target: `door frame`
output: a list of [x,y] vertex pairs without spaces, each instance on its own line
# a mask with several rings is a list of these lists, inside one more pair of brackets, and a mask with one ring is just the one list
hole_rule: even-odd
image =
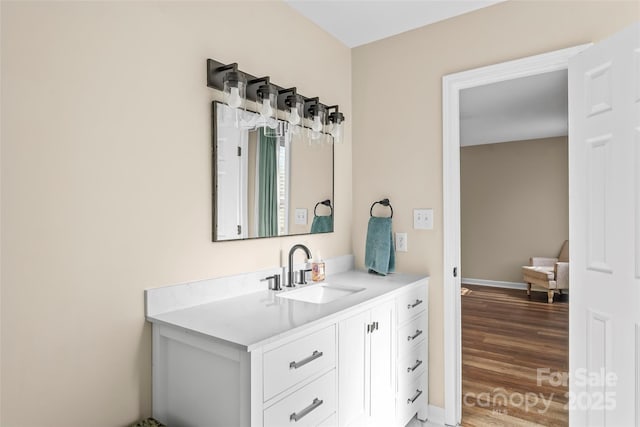
[[[444,345],[444,405],[445,424],[455,426],[461,422],[462,398],[461,325],[461,303],[460,299],[461,276],[460,187],[460,91],[469,88],[529,76],[567,69],[569,58],[589,47],[593,43],[588,43],[572,47],[448,75],[443,76],[443,229]],[[452,275],[455,267],[457,276]]]

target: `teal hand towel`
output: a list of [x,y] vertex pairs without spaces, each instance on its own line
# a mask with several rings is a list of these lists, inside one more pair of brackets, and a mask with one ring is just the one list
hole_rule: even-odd
[[365,266],[370,272],[385,275],[395,270],[395,252],[392,235],[392,219],[389,217],[370,217],[367,232],[365,252]]
[[333,232],[333,218],[331,214],[326,216],[314,216],[311,227],[311,233],[318,233]]

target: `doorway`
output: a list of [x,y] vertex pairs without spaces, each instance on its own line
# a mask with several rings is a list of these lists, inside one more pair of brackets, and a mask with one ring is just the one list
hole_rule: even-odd
[[[563,426],[568,424],[567,385],[538,381],[541,371],[556,375],[568,372],[569,299],[564,290],[568,288],[567,262],[556,266],[552,258],[557,257],[563,242],[569,239],[568,183],[568,70],[561,70],[462,90],[460,94],[461,152],[460,158],[461,214],[462,423],[465,427],[490,423],[513,424],[532,422],[539,424]],[[552,289],[552,304],[547,301],[548,289],[535,287],[530,295],[523,281],[523,267],[532,262],[544,277],[553,276],[557,290]]]
[[460,262],[461,256],[460,199],[460,94],[462,90],[495,83],[567,69],[569,58],[591,45],[587,44],[570,48],[445,76],[443,80],[443,184],[444,278],[445,375],[445,424],[456,425],[460,423],[462,415],[462,357],[461,334],[461,285]]

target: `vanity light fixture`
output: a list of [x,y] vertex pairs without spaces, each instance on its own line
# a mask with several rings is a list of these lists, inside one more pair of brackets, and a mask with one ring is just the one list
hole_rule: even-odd
[[312,103],[309,108],[309,112],[312,119],[311,129],[315,132],[322,132],[324,129],[326,112],[326,108],[323,104],[319,103],[319,99],[317,97],[310,100]]
[[237,62],[226,66],[220,67],[219,72],[223,73],[223,90],[225,103],[230,107],[235,109],[243,107],[246,97],[246,78],[243,73],[239,72],[237,69]]
[[248,87],[255,85],[257,86],[256,93],[256,102],[258,111],[268,127],[274,129],[278,126],[277,117],[277,113],[278,103],[277,105],[278,90],[276,86],[270,83],[269,77],[262,77],[264,78],[255,79],[248,81]]
[[329,134],[334,138],[334,143],[341,143],[343,136],[343,128],[344,116],[338,109],[338,105],[327,107],[327,111],[335,110],[329,113],[328,118],[329,125],[328,126],[329,130]]
[[295,87],[293,88],[285,89],[279,92],[280,96],[288,93],[284,99],[284,103],[287,107],[286,112],[286,118],[290,125],[295,126],[300,125],[304,117],[304,104],[305,100],[303,96],[298,94]]
[[319,140],[322,136],[325,129],[326,107],[319,102],[319,97],[306,100],[308,104],[309,102],[308,112],[311,119],[310,134],[311,140]]
[[[296,88],[285,89],[270,82],[269,76],[258,78],[239,70],[237,63],[225,64],[212,59],[207,59],[207,87],[223,91],[224,102],[230,107],[236,110],[236,116],[241,116],[239,110],[245,110],[245,100],[256,101],[258,111],[266,126],[272,129],[278,128],[278,110],[286,113],[286,119],[292,127],[309,128],[311,139],[318,140],[329,131],[337,143],[342,138],[342,125],[344,118],[337,105],[328,108],[336,110],[329,115],[329,125],[327,125],[327,106],[319,102],[319,97],[308,98],[296,92]],[[238,125],[243,124],[242,120],[235,120]],[[306,124],[306,119],[311,122]]]
[[238,63],[224,64],[211,60],[207,60],[207,86],[214,87],[219,90],[222,90],[224,101],[228,106],[235,109],[243,107],[246,97],[247,78],[245,74],[238,70]]

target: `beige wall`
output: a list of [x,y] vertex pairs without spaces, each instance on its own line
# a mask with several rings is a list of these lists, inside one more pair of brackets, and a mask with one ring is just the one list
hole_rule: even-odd
[[[363,266],[365,236],[370,203],[384,196],[389,197],[395,210],[394,231],[408,232],[408,253],[397,253],[397,270],[407,272],[429,273],[431,277],[430,300],[430,402],[440,407],[444,405],[443,353],[442,182],[442,149],[441,80],[443,75],[602,39],[640,18],[640,4],[636,1],[619,2],[611,1],[509,1],[354,49],[352,58],[353,76],[353,178],[353,245],[358,265]],[[434,231],[412,230],[412,208],[434,207]]]
[[[314,208],[316,203],[330,198],[333,207],[333,189],[332,170],[333,166],[332,155],[333,151],[332,146],[324,142],[313,143],[310,145],[308,141],[294,136],[291,154],[291,175],[297,179],[291,181],[289,207],[289,232],[297,234],[310,232],[314,216]],[[295,208],[307,208],[307,225],[295,225]],[[331,211],[322,205],[317,208],[318,215],[326,215]]]
[[530,256],[557,256],[563,241],[568,239],[568,155],[567,136],[534,140],[472,146],[461,148],[460,160],[461,220],[461,277],[497,281],[522,282],[521,265],[527,265]]
[[[324,235],[246,241],[211,243],[211,103],[215,92],[206,87],[205,63],[207,57],[240,64],[240,68],[256,75],[270,75],[274,83],[297,87],[301,93],[335,103],[351,118],[351,51],[281,2],[42,2],[2,2],[2,147],[1,151],[2,263],[2,426],[121,426],[151,413],[151,334],[144,318],[143,289],[272,267],[280,263],[280,250],[300,241],[330,257],[351,252],[351,152],[349,120],[346,143],[336,149],[336,232]],[[269,22],[267,38],[256,32]]]

